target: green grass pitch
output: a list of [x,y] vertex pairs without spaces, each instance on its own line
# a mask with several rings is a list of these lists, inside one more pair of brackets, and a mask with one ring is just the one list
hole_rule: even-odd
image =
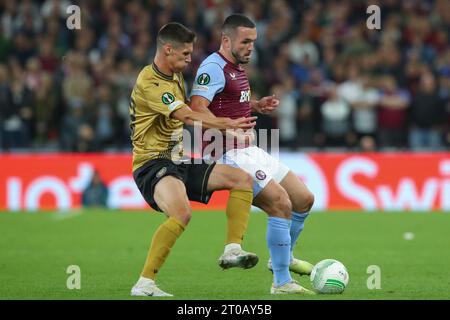
[[[194,212],[190,224],[176,244],[158,277],[158,283],[162,289],[173,294],[175,299],[193,300],[198,299],[374,299],[450,299],[450,214],[433,212],[423,213],[413,213],[313,212],[307,220],[306,225],[296,249],[296,256],[314,263],[326,258],[334,258],[344,263],[349,271],[351,281],[342,295],[293,296],[273,296],[268,293],[273,276],[267,269],[268,252],[265,237],[267,219],[265,214],[258,212],[252,213],[243,248],[258,254],[260,258],[259,264],[250,270],[233,269],[222,271],[216,263],[223,249],[226,221],[224,212]],[[164,219],[164,215],[145,212],[121,212],[105,210],[85,210],[77,212],[61,213],[0,213],[0,299],[131,299],[129,292],[139,275],[144,262],[153,232]],[[67,290],[66,283],[69,276],[66,272],[69,265],[78,265],[81,270],[81,290]],[[366,271],[370,265],[379,266],[381,271],[381,289],[368,289],[367,284],[370,275]],[[309,277],[292,276],[306,287],[311,288]],[[415,234],[413,239],[405,240],[403,235],[408,232]]]

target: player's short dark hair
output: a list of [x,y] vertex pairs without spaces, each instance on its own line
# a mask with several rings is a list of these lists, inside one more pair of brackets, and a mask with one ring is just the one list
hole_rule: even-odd
[[168,43],[173,44],[171,45],[177,46],[181,45],[185,43],[192,43],[195,41],[196,37],[195,33],[183,25],[174,21],[163,26],[159,31],[157,37],[157,46],[160,47]]
[[246,16],[242,14],[232,14],[226,18],[221,28],[222,34],[229,34],[230,32],[234,32],[238,27],[255,28],[256,26],[254,22]]

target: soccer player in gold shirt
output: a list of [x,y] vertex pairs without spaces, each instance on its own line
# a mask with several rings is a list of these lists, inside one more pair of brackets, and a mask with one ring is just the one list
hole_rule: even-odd
[[[191,60],[195,34],[179,23],[169,23],[161,28],[157,37],[157,51],[153,63],[142,70],[138,77],[131,96],[130,110],[133,151],[133,176],[138,187],[144,198],[151,207],[164,213],[168,219],[155,231],[141,276],[131,291],[132,296],[172,296],[155,285],[155,278],[174,244],[186,227],[191,217],[190,200],[207,203],[215,190],[229,189],[230,193],[227,205],[228,227],[227,244],[241,243],[247,225],[253,197],[252,178],[242,170],[225,165],[205,162],[197,163],[182,161],[182,131],[183,123],[191,125],[196,121],[201,121],[203,128],[232,129],[251,129],[255,124],[255,117],[241,118],[233,120],[229,118],[216,118],[209,115],[192,111],[188,106],[182,72]],[[255,254],[232,247],[233,257],[228,267],[252,268],[259,261]]]

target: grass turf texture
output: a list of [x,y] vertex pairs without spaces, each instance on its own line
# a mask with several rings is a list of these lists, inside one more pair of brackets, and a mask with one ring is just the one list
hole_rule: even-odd
[[[162,289],[173,294],[173,299],[345,299],[450,299],[450,215],[441,213],[400,213],[314,212],[306,221],[306,225],[296,249],[296,256],[314,263],[326,258],[333,258],[343,262],[349,271],[350,281],[343,295],[291,296],[275,296],[268,293],[273,278],[267,267],[268,252],[265,238],[267,217],[262,212],[252,213],[243,248],[258,254],[261,259],[257,266],[250,270],[234,269],[223,271],[217,266],[217,260],[222,252],[225,235],[225,214],[221,212],[194,212],[190,224],[175,246],[158,276],[158,283]],[[145,259],[152,234],[164,219],[163,215],[146,212],[119,212],[104,210],[88,210],[79,212],[59,213],[0,213],[0,299],[133,299],[128,293],[139,276]],[[70,275],[65,272],[69,265],[78,265],[81,269],[81,290],[68,290],[65,283]],[[371,264],[381,267],[381,289],[369,290],[367,269]],[[299,277],[293,274],[294,278],[307,288],[312,288],[308,277]],[[414,234],[413,240],[405,240],[403,236],[407,231]]]

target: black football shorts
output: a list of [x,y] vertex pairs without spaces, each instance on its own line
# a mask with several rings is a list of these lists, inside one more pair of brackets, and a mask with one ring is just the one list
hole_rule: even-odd
[[[202,161],[201,163],[194,163],[194,158],[177,164],[167,159],[155,159],[149,161],[133,172],[133,176],[138,188],[146,201],[153,209],[162,212],[154,200],[154,190],[157,183],[165,176],[173,176],[179,179],[184,183],[189,200],[200,202],[206,204],[208,203],[213,192],[208,192],[207,187],[209,176],[216,162],[208,163]],[[197,162],[200,160],[196,159]]]

